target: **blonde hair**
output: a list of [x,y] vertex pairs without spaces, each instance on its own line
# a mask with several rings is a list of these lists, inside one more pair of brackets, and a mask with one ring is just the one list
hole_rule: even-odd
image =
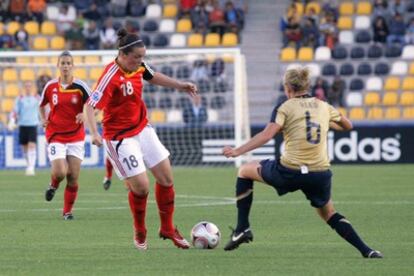
[[303,66],[287,70],[284,76],[284,84],[290,87],[295,93],[307,91],[310,87],[310,72],[308,67],[301,67]]

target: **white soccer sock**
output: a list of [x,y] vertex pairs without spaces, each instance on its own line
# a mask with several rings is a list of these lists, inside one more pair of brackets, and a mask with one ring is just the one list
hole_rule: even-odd
[[28,159],[27,157],[28,163],[28,168],[34,169],[35,168],[36,158],[36,149],[29,149],[28,152]]

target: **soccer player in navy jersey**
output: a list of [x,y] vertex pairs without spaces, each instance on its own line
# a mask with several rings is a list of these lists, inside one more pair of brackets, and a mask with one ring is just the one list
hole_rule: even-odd
[[[78,180],[81,163],[84,157],[84,141],[85,137],[83,107],[91,92],[89,87],[80,79],[74,78],[73,73],[73,58],[70,52],[65,51],[58,57],[58,67],[60,71],[60,77],[49,81],[45,86],[41,96],[40,109],[40,116],[42,123],[46,130],[45,133],[48,145],[48,156],[51,163],[51,181],[46,191],[45,196],[46,201],[51,201],[62,180],[66,177],[67,183],[64,196],[63,219],[68,220],[73,220],[72,208],[77,197],[78,187]],[[47,114],[46,109],[48,105],[51,111]]]
[[[85,109],[93,143],[98,146],[103,145],[119,178],[128,182],[130,190],[128,194],[129,203],[134,223],[134,232],[133,243],[138,250],[146,250],[148,246],[146,237],[147,233],[145,221],[147,199],[149,191],[149,181],[146,171],[147,166],[156,179],[155,196],[158,207],[161,224],[158,235],[162,238],[172,240],[177,247],[187,249],[190,245],[174,226],[173,219],[175,195],[171,165],[169,159],[169,152],[160,141],[154,129],[149,123],[147,117],[147,109],[142,98],[143,79],[153,84],[178,89],[194,96],[197,92],[197,87],[192,83],[178,81],[158,72],[154,72],[144,60],[146,52],[145,45],[138,35],[130,33],[121,28],[118,32],[118,55],[114,61],[107,65],[98,82],[95,90],[89,99]],[[103,127],[103,140],[97,130],[94,109],[104,110]]]
[[273,160],[253,161],[245,164],[240,167],[236,184],[236,191],[238,214],[237,228],[233,230],[230,240],[223,249],[228,250],[233,250],[243,243],[247,243],[253,240],[253,235],[250,228],[249,215],[253,198],[253,182],[256,181],[264,183],[273,187],[279,195],[301,190],[322,219],[344,239],[356,248],[366,258],[382,258],[382,254],[378,251],[374,250],[364,243],[347,219],[335,210],[331,197],[331,180],[332,176],[327,149],[327,135],[329,128],[340,131],[348,131],[352,129],[352,123],[332,106],[325,102],[310,96],[309,91],[310,81],[308,68],[300,67],[301,68],[287,70],[284,79],[284,89],[288,100],[274,108],[270,121],[262,132],[256,135],[246,143],[236,149],[228,146],[223,148],[223,154],[227,157],[236,157],[255,149],[265,144],[277,134],[282,132],[284,137],[285,149],[279,160]]

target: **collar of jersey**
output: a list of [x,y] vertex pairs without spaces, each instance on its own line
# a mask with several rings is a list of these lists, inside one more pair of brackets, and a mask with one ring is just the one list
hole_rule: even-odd
[[[58,85],[59,92],[66,93],[74,93],[78,92],[81,93],[81,91],[80,90],[75,88],[76,89],[64,89],[61,85],[60,78],[59,76]],[[70,87],[73,83],[74,78],[72,76],[72,80],[71,83],[69,83],[67,87]]]
[[137,70],[134,71],[129,73],[123,70],[121,66],[118,62],[116,58],[115,61],[115,62],[118,66],[119,70],[123,73],[126,78],[129,78],[135,75],[135,74],[143,72],[145,70],[143,66],[139,66]]

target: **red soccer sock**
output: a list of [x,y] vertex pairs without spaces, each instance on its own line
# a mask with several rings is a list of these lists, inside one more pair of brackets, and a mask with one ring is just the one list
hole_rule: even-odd
[[60,179],[60,181],[52,175],[51,177],[51,181],[50,184],[53,188],[58,189],[59,185],[61,181]]
[[106,173],[105,177],[108,179],[111,179],[112,178],[113,168],[111,161],[107,158],[106,157],[105,165],[106,169]]
[[64,196],[64,203],[63,214],[70,213],[72,212],[72,209],[75,201],[77,197],[78,185],[79,184],[76,184],[72,186],[67,185],[65,189]]
[[144,196],[139,196],[135,194],[131,191],[129,191],[128,196],[129,203],[132,216],[133,216],[134,228],[136,232],[142,232],[146,233],[146,225],[145,223],[146,209],[148,194]]
[[155,191],[156,201],[158,206],[161,223],[161,229],[166,232],[173,232],[174,230],[173,218],[175,193],[173,185],[166,187],[156,183],[155,187]]

